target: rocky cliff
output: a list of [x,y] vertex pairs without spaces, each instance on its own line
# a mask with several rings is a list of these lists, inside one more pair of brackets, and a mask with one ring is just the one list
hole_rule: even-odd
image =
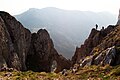
[[67,70],[70,66],[70,62],[66,59],[60,55],[59,55],[55,49],[51,38],[47,31],[43,29],[40,29],[37,33],[33,33],[33,35],[28,29],[24,28],[22,24],[9,14],[5,12],[0,12],[0,68],[6,66],[10,68],[14,68],[18,70],[27,70],[40,71],[44,71],[48,72],[52,70],[51,69],[55,71],[60,71],[64,68],[67,68]]
[[[31,35],[30,31],[26,29],[13,17],[7,13],[5,12],[0,12],[0,26],[1,30],[0,31],[1,36],[0,40],[1,39],[0,43],[1,41],[0,46],[1,46],[0,49],[1,47],[0,53],[1,51],[1,57],[3,57],[4,61],[5,62],[0,64],[4,64],[4,63],[9,67],[15,68],[19,70],[26,70],[26,67],[25,62],[26,56],[28,52],[28,50],[30,46],[29,43],[30,45]],[[2,65],[0,66],[1,68],[2,66]]]
[[53,71],[55,70],[56,72],[60,71],[65,68],[68,69],[69,69],[70,65],[70,62],[68,61],[63,57],[59,55],[55,49],[51,38],[50,37],[50,36],[46,30],[45,29],[41,29],[36,33],[34,33],[32,34],[31,47],[29,51],[29,53],[27,57],[27,63],[28,69],[35,71],[44,71],[48,72]]
[[88,38],[89,39],[86,39],[83,45],[82,44],[80,48],[78,48],[77,46],[76,51],[73,57],[72,58],[72,64],[74,65],[76,63],[80,64],[80,66],[91,65],[104,65],[108,64],[112,66],[114,66],[120,64],[120,53],[119,55],[120,51],[120,11],[119,9],[118,21],[116,25],[109,25],[106,29],[105,27],[105,30],[103,26],[101,30],[98,30],[94,28],[92,29],[90,34]]
[[92,29],[92,30],[88,38],[80,48],[76,48],[76,50],[75,54],[72,58],[72,60],[73,64],[78,63],[82,66],[96,64],[96,65],[100,64],[104,65],[102,64],[106,64],[115,65],[120,64],[120,61],[117,61],[116,59],[120,60],[119,59],[119,54],[120,38],[120,26],[116,26],[110,25],[108,27],[104,29],[103,27],[101,30]]

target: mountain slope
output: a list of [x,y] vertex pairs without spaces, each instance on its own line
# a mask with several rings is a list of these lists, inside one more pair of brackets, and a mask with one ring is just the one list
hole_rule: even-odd
[[95,29],[93,29],[92,28],[91,33],[84,43],[80,48],[76,48],[76,50],[75,54],[72,58],[73,64],[78,63],[80,63],[81,66],[90,65],[104,65],[108,64],[112,66],[115,66],[120,64],[120,53],[119,55],[120,51],[120,26],[118,25],[115,26],[111,25],[106,28],[99,31]]
[[69,69],[71,65],[70,61],[69,61],[61,55],[59,55],[55,48],[52,40],[47,30],[43,29],[38,30],[38,32],[36,33],[32,33],[27,29],[23,27],[23,25],[12,16],[8,13],[6,12],[0,11],[0,71],[5,71],[10,69],[8,68],[10,68],[22,71],[30,70],[40,72],[42,71],[47,72],[55,71],[58,72],[65,68],[65,69]]
[[[59,53],[64,55],[65,57],[69,58],[73,55],[75,48],[75,46],[82,43],[88,35],[92,26],[93,28],[95,24],[97,24],[101,26],[106,26],[108,24],[114,24],[115,22],[115,16],[111,14],[106,12],[102,12],[98,13],[87,11],[72,11],[59,9],[51,7],[47,7],[49,8],[38,9],[32,8],[25,12],[19,15],[14,16],[26,27],[30,29],[32,30],[30,31],[36,31],[40,28],[45,28],[50,32],[52,39],[53,37],[53,42],[55,43],[55,47],[58,51]],[[78,35],[80,36],[77,36]]]

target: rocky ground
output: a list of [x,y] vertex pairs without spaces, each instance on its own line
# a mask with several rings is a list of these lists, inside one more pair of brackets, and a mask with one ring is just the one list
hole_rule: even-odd
[[101,66],[97,66],[93,65],[91,66],[86,66],[82,68],[80,68],[75,72],[70,71],[72,70],[67,70],[66,72],[62,73],[63,72],[57,73],[52,73],[38,72],[26,71],[28,72],[14,71],[10,72],[6,71],[0,72],[0,80],[120,80],[120,65],[112,67],[112,66],[107,65],[103,67]]

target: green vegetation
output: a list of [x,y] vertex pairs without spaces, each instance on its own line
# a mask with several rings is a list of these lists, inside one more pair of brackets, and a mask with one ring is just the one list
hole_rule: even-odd
[[99,66],[91,65],[93,66],[86,66],[82,68],[78,68],[80,69],[75,73],[71,73],[73,72],[70,70],[67,71],[67,75],[65,76],[60,73],[54,73],[38,72],[28,71],[24,72],[18,71],[9,72],[3,71],[5,72],[0,72],[0,80],[82,80],[80,79],[85,80],[120,80],[120,65],[112,67],[108,65],[104,66],[105,67]]

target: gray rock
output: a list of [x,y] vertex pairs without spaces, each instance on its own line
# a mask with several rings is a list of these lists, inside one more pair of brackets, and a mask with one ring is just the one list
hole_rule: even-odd
[[106,53],[106,55],[104,59],[103,60],[103,64],[108,64],[112,65],[114,62],[114,61],[116,54],[116,50],[114,45],[113,47],[109,48],[108,49]]
[[86,57],[82,62],[81,64],[80,62],[80,65],[81,67],[88,66],[92,65],[93,57],[94,56],[88,56],[90,57]]

